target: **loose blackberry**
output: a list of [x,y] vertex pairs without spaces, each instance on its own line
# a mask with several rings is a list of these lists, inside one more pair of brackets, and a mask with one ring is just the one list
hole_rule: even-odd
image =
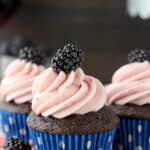
[[136,50],[132,50],[128,55],[128,61],[131,63],[135,62],[139,62],[150,61],[150,51],[139,49],[134,49]]
[[15,137],[10,137],[12,138],[8,139],[4,145],[3,150],[31,150],[31,146],[28,144],[26,144],[19,139]]
[[63,71],[68,74],[69,73],[72,71],[74,71],[79,67],[80,67],[83,61],[83,52],[81,48],[75,43],[68,43],[68,44],[64,46],[64,48],[58,50],[56,54],[52,59],[51,61],[51,65],[55,72],[60,73],[58,72]]
[[20,59],[23,59],[36,64],[39,65],[43,65],[45,62],[45,56],[44,55],[39,49],[35,48],[34,48],[30,46],[31,47],[24,47],[24,48],[20,50]]

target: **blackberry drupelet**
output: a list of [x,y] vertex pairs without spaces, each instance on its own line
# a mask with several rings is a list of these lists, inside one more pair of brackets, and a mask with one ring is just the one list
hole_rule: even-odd
[[51,61],[51,65],[55,72],[60,73],[58,72],[63,71],[68,74],[69,73],[72,71],[74,71],[79,67],[80,67],[83,61],[83,52],[81,48],[75,43],[67,43],[69,44],[65,45],[63,49],[59,49],[56,54],[52,59]]
[[29,46],[25,47],[24,48],[20,50],[20,55],[19,55],[21,60],[22,59],[29,61],[29,62],[34,63],[38,65],[43,65],[45,62],[45,56],[44,55],[39,49],[31,47],[32,46],[28,47]]
[[150,61],[150,51],[139,49],[134,49],[136,50],[132,50],[128,55],[128,61],[131,63],[135,62],[139,62]]
[[4,145],[3,150],[31,150],[31,146],[28,144],[26,144],[19,139],[15,137],[10,137],[12,138],[8,139]]

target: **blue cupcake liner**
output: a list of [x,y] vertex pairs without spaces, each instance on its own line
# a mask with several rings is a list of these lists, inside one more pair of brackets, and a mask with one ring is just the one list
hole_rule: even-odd
[[116,129],[113,129],[107,132],[105,132],[94,134],[76,135],[63,135],[51,134],[37,131],[30,129],[29,128],[30,134],[31,138],[32,136],[33,144],[36,150],[111,150],[114,137]]
[[150,150],[150,120],[146,120],[136,119],[126,118],[122,117],[121,119],[120,117],[120,125],[116,132],[116,134],[114,140],[113,149],[116,150]]
[[27,116],[29,115],[25,114],[19,114],[8,112],[1,110],[0,111],[0,119],[2,131],[4,134],[6,138],[7,139],[8,139],[13,136],[20,138],[21,140],[25,142],[29,142],[30,140],[29,141],[30,135],[29,137],[29,132],[26,121],[27,120]]

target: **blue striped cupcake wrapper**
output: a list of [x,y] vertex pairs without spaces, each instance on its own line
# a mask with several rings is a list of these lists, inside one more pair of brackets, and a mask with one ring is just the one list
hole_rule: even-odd
[[123,116],[120,120],[120,125],[116,132],[113,149],[116,150],[150,150],[150,120],[143,120],[137,119],[123,118]]
[[26,142],[29,142],[29,132],[26,121],[27,120],[27,116],[29,115],[25,114],[17,114],[0,110],[0,119],[2,131],[4,134],[6,138],[7,139],[13,136],[17,137]]
[[34,146],[36,150],[111,150],[114,137],[116,129],[113,129],[107,132],[98,133],[96,134],[78,135],[58,135],[46,133],[40,132],[30,129],[30,136],[32,137],[33,143]]

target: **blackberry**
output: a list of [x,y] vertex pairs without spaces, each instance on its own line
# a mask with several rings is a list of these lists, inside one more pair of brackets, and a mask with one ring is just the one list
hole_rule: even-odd
[[80,67],[83,61],[83,52],[81,48],[75,43],[69,43],[62,48],[63,49],[58,49],[57,53],[56,54],[52,59],[51,61],[51,65],[55,72],[60,73],[58,72],[63,71],[68,74],[69,73],[72,71],[74,71],[79,67]]
[[135,62],[139,62],[150,61],[150,51],[145,50],[141,49],[134,49],[136,50],[132,50],[128,55],[128,61],[131,63]]
[[20,49],[25,47],[26,46],[33,46],[34,45],[32,41],[28,40],[23,36],[16,36],[10,39],[6,42],[4,44],[4,53],[7,55],[14,56],[18,56],[19,52]]
[[24,48],[20,50],[20,59],[23,59],[36,64],[39,65],[43,65],[45,62],[45,56],[44,55],[39,49],[31,47],[32,46],[28,47],[29,46],[25,47]]
[[3,149],[6,150],[31,150],[31,146],[28,144],[26,144],[19,139],[15,137],[10,137],[12,138],[8,139],[4,145]]

